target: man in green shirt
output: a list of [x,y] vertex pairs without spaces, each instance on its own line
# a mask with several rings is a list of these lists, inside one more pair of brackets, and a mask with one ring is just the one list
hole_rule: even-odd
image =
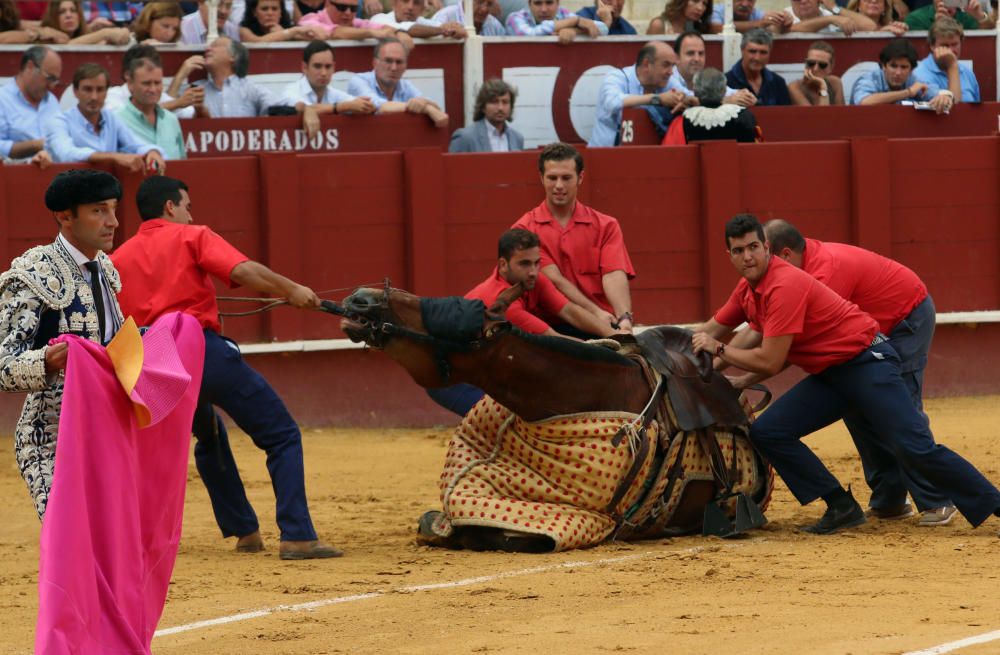
[[936,0],[933,4],[922,7],[909,13],[904,20],[907,26],[912,30],[929,30],[936,19],[940,16],[948,16],[959,22],[964,29],[992,29],[994,24],[987,14],[978,0],[969,0],[965,11],[953,6],[945,6],[944,0]]
[[148,58],[138,58],[130,61],[124,73],[126,84],[131,97],[129,102],[118,111],[118,116],[140,141],[156,145],[161,148],[165,159],[183,159],[187,157],[183,137],[178,119],[172,112],[165,110],[158,104],[163,90],[163,73],[161,63]]

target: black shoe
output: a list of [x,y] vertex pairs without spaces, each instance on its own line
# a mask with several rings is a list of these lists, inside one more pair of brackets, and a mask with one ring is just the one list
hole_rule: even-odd
[[819,521],[813,525],[803,527],[800,531],[816,534],[831,534],[843,529],[859,526],[865,523],[866,519],[861,506],[850,496],[850,504],[843,507],[830,506]]

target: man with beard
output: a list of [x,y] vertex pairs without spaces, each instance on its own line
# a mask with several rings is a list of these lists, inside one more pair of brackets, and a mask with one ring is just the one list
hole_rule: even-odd
[[162,149],[158,146],[141,142],[117,116],[103,107],[109,84],[109,75],[106,69],[95,63],[87,63],[80,66],[74,74],[73,86],[78,102],[76,106],[55,118],[49,125],[46,135],[46,147],[55,162],[115,163],[132,171],[164,172],[165,168]]
[[522,135],[511,127],[508,122],[511,118],[517,93],[512,87],[502,80],[495,78],[486,81],[477,94],[472,125],[458,129],[452,136],[448,152],[504,152],[522,150],[524,146]]
[[921,101],[927,99],[927,84],[917,81],[912,73],[917,61],[917,53],[913,46],[907,39],[897,38],[889,42],[882,50],[879,57],[880,68],[866,73],[857,79],[852,90],[851,104],[862,105],[897,104],[904,101]]

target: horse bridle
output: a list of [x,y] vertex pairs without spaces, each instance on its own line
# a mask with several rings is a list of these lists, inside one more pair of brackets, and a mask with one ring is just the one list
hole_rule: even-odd
[[378,304],[379,318],[374,320],[368,317],[354,313],[332,301],[321,301],[321,309],[330,313],[346,317],[362,326],[363,340],[378,349],[383,349],[392,337],[400,337],[431,346],[442,382],[447,386],[451,373],[451,365],[447,358],[451,354],[457,352],[471,352],[481,349],[500,333],[501,326],[494,327],[477,339],[469,342],[460,342],[420,332],[399,324],[399,320],[391,308],[390,297],[393,290],[390,279],[385,277],[383,284],[383,295]]

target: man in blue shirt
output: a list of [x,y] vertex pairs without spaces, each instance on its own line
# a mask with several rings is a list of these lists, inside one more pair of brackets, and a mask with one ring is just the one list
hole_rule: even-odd
[[613,70],[606,75],[599,90],[595,119],[589,147],[605,147],[617,145],[619,130],[621,126],[623,108],[646,105],[672,107],[684,100],[684,93],[678,90],[667,90],[667,84],[677,59],[672,46],[660,41],[646,43],[639,51],[636,64],[630,67]]
[[950,109],[951,103],[964,102],[980,102],[980,91],[978,82],[971,68],[959,61],[964,31],[961,25],[952,18],[940,17],[934,23],[928,32],[928,36],[931,52],[925,59],[921,60],[914,71],[915,79],[928,85],[928,95],[933,98],[940,96],[947,97],[945,110]]
[[45,127],[59,114],[58,101],[49,89],[57,85],[61,74],[61,59],[55,52],[44,46],[33,46],[25,51],[21,59],[20,69],[14,80],[0,88],[0,158],[19,159],[30,158],[31,162],[43,167],[51,163],[51,156],[44,148]]
[[424,114],[438,127],[446,127],[449,120],[448,116],[436,103],[425,97],[413,84],[402,78],[407,68],[408,51],[397,38],[381,39],[374,49],[373,70],[365,73],[356,74],[349,82],[347,89],[349,95],[357,97],[369,97],[380,114],[407,111],[417,114]]
[[851,104],[862,105],[895,104],[909,100],[923,101],[927,99],[927,85],[916,80],[912,73],[917,61],[917,51],[907,39],[899,38],[890,41],[880,52],[880,68],[866,73],[857,79],[852,89]]
[[749,89],[757,98],[756,106],[774,105],[789,105],[791,102],[786,83],[782,77],[766,68],[768,62],[773,41],[772,35],[764,29],[757,28],[744,33],[741,44],[741,60],[734,65],[726,75],[728,86],[737,89]]
[[143,143],[111,112],[103,108],[109,82],[109,73],[98,64],[87,63],[80,66],[74,74],[73,86],[78,102],[77,106],[55,117],[46,131],[46,147],[55,162],[115,163],[132,171],[164,172],[165,164],[162,153],[157,146]]
[[596,0],[595,5],[582,8],[577,12],[578,16],[597,22],[603,23],[608,28],[607,35],[637,35],[636,29],[628,21],[621,16],[624,0]]

